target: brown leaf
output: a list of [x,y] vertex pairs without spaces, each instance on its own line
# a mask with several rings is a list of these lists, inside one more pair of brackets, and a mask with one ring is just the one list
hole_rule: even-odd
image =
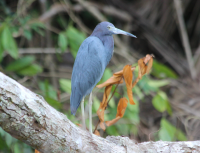
[[134,105],[135,104],[133,100],[132,89],[132,81],[133,75],[131,70],[131,66],[130,65],[126,65],[123,69],[123,76],[126,83],[128,97],[129,97],[130,104]]
[[103,123],[104,119],[104,112],[106,108],[108,103],[106,102],[108,102],[108,98],[111,90],[112,88],[112,86],[110,85],[106,87],[104,93],[102,102],[101,102],[98,111],[97,109],[97,114],[101,122],[102,121]]
[[[150,70],[152,66],[153,62],[153,57],[155,56],[147,54],[146,57],[144,57],[139,60],[138,61],[138,65],[139,69],[138,76],[132,85],[132,89],[142,77],[144,74],[149,73]],[[147,64],[148,62],[148,66]]]
[[35,153],[41,153],[39,151],[35,149]]
[[95,130],[94,134],[98,136],[100,136],[100,134],[98,130]]
[[[116,72],[112,75],[117,76],[122,76],[123,74],[123,70]],[[136,67],[132,67],[131,69],[132,73],[134,71]]]
[[148,63],[148,64],[147,68],[146,73],[149,73],[152,67],[153,63],[153,58],[151,57]]
[[[97,88],[101,88],[105,87],[109,85],[118,84],[122,84],[123,82],[122,78],[123,74],[123,70],[119,71],[113,74],[113,76],[108,79],[108,80],[103,83],[96,86]],[[132,67],[131,69],[132,73],[134,71],[136,67]]]
[[99,126],[105,131],[106,127],[105,128],[104,122],[100,122]]
[[122,76],[112,76],[112,77],[108,79],[108,80],[103,83],[96,86],[97,88],[101,88],[111,85],[115,84],[119,84],[123,83],[123,82],[122,78],[121,80]]
[[147,64],[152,57],[152,55],[147,54],[145,58],[144,56],[144,63]]
[[118,105],[117,110],[116,118],[112,119],[114,120],[108,121],[105,122],[107,126],[110,126],[114,124],[121,118],[122,118],[125,112],[128,102],[129,101],[125,98],[121,98],[119,101]]
[[119,101],[117,109],[117,112],[116,117],[118,117],[118,116],[122,118],[125,112],[128,102],[129,101],[125,98],[121,98]]
[[78,123],[76,123],[77,126],[82,127],[82,125]]
[[145,58],[146,57],[142,58],[138,61],[139,70],[140,80],[141,78],[146,72],[147,67],[145,63],[144,62]]
[[105,122],[107,126],[110,126],[116,123],[121,117],[119,116],[110,121],[107,121]]

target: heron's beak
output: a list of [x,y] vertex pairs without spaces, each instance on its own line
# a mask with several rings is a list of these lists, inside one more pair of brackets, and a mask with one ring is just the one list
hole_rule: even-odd
[[136,36],[132,34],[122,30],[112,27],[110,30],[115,34],[121,34],[133,37],[138,38]]

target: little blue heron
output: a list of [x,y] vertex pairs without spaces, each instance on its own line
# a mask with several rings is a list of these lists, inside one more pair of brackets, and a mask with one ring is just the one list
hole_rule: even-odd
[[81,102],[82,117],[82,121],[84,129],[85,128],[84,105],[84,98],[85,96],[90,94],[89,101],[89,130],[91,134],[92,132],[92,91],[96,84],[99,82],[103,75],[105,69],[112,57],[114,50],[114,40],[112,35],[115,34],[122,34],[136,38],[136,36],[130,33],[121,30],[116,28],[115,27],[112,23],[106,22],[100,22],[95,28],[93,32],[89,37],[84,40],[79,49],[77,54],[73,68],[71,80],[71,90],[70,104],[71,114],[75,115],[78,108]]

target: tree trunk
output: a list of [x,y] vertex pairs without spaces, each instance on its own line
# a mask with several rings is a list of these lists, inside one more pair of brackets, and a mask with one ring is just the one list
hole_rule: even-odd
[[53,108],[44,100],[42,96],[35,94],[12,79],[0,72],[0,125],[5,131],[9,133],[14,137],[18,139],[35,148],[41,152],[48,153],[55,152],[53,153],[76,152],[86,152],[91,153],[96,152],[105,153],[114,152],[118,153],[123,152],[171,152],[175,153],[178,152],[200,152],[200,141],[186,142],[165,142],[161,141],[153,142],[146,142],[138,144],[126,137],[119,137],[109,136],[105,139],[92,134],[92,135],[87,131],[81,129],[75,125],[63,114],[57,111]]

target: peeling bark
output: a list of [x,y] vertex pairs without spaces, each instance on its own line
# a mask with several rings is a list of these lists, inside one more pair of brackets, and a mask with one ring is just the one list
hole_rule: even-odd
[[165,142],[161,141],[155,142],[146,142],[138,144],[126,137],[116,137],[110,136],[105,139],[92,134],[92,135],[87,131],[81,129],[75,125],[63,114],[57,111],[46,102],[43,97],[32,92],[28,89],[24,87],[12,79],[0,72],[0,125],[5,131],[9,133],[14,137],[18,139],[35,148],[41,152],[48,153],[55,152],[53,153],[76,152],[86,152],[91,153],[95,152],[104,153],[114,152],[118,153],[123,152],[171,152],[175,153],[178,152],[200,152],[200,141],[186,142]]

